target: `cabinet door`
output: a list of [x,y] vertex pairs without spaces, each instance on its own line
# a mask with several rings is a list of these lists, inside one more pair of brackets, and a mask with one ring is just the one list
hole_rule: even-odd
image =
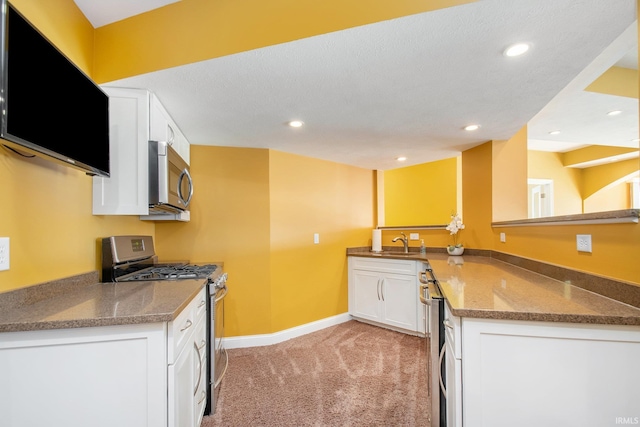
[[131,325],[7,333],[0,334],[0,426],[50,426],[83,427],[88,425],[100,427],[151,427],[166,426],[167,399],[166,394],[166,334],[163,324]]
[[195,345],[192,344],[185,347],[176,360],[174,364],[169,366],[169,427],[190,427],[195,425],[194,400],[194,386],[197,376],[195,371],[196,361],[196,356]]
[[194,427],[200,427],[206,405],[208,385],[207,382],[207,365],[208,361],[206,351],[207,338],[206,333],[206,322],[204,314],[198,322],[198,326],[195,332],[194,341],[196,347],[195,369],[196,381],[194,397]]
[[356,317],[377,321],[381,319],[381,298],[380,291],[382,276],[378,273],[360,270],[353,270],[353,282],[352,287],[353,295],[352,299],[353,305],[350,309],[350,314]]
[[150,139],[157,141],[166,141],[183,159],[189,165],[190,159],[189,151],[190,147],[188,141],[177,125],[156,96],[152,94],[151,98],[150,115]]
[[93,215],[148,215],[148,186],[149,92],[142,90],[111,88],[103,88],[109,97],[110,145],[110,178],[93,177]]
[[462,427],[462,375],[461,360],[455,357],[454,345],[451,341],[451,337],[448,333],[446,337],[444,362],[446,371],[446,403],[447,427]]
[[417,317],[418,307],[416,277],[404,275],[397,275],[385,274],[381,283],[381,299],[383,302],[383,316],[382,321],[386,324],[413,331],[417,331]]
[[516,424],[523,427],[552,426],[604,426],[622,424],[638,424],[634,417],[640,417],[640,408],[638,396],[640,348],[640,328],[636,326],[577,324],[464,318],[462,326],[462,342],[464,425],[469,427],[482,426],[512,426]]

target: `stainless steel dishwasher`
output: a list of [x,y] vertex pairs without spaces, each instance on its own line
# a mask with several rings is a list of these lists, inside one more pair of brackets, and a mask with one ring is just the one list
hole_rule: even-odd
[[427,350],[428,394],[431,411],[431,427],[446,427],[446,409],[445,368],[442,362],[442,357],[444,353],[445,338],[444,325],[444,298],[441,292],[438,281],[433,272],[430,265],[427,263],[424,271],[419,272],[419,280],[422,284],[420,288],[420,300],[427,308],[428,313],[425,317],[426,344]]

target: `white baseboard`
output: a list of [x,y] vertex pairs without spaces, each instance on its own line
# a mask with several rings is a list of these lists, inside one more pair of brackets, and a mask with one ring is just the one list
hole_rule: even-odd
[[339,315],[334,316],[298,326],[285,330],[270,334],[253,335],[249,336],[228,337],[224,338],[224,347],[227,349],[253,347],[272,345],[278,343],[332,326],[346,322],[352,319],[348,313],[344,313]]

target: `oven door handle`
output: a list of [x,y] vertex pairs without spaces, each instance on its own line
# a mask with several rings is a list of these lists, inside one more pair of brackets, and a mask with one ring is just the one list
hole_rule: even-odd
[[445,399],[447,398],[447,392],[446,387],[443,381],[442,374],[442,366],[443,360],[445,356],[446,350],[446,343],[442,348],[440,352],[439,358],[438,369],[438,374],[440,386],[440,388]]
[[224,299],[228,291],[226,285],[223,285],[222,289],[221,287],[222,292],[221,295],[215,297],[214,303],[216,303]]

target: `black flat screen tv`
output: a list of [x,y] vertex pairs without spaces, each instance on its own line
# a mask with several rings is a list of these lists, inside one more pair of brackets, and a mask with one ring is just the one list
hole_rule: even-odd
[[1,50],[0,55],[0,137],[5,140],[0,142],[10,147],[64,163],[92,175],[108,177],[110,169],[109,156],[109,107],[108,96],[17,11],[5,0],[0,0],[2,15],[0,23]]

